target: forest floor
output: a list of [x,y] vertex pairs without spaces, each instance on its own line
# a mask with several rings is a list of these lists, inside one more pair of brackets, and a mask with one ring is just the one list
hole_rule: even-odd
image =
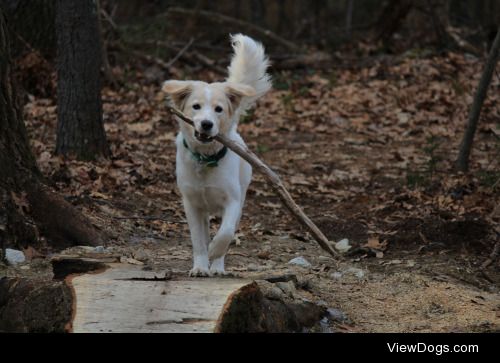
[[[344,261],[335,262],[302,230],[283,207],[261,175],[254,175],[240,227],[237,243],[231,247],[227,260],[227,270],[235,275],[251,278],[265,274],[295,273],[311,299],[343,311],[346,317],[329,328],[333,332],[500,332],[500,272],[498,259],[484,270],[479,267],[488,259],[497,241],[500,218],[500,76],[496,73],[485,104],[471,160],[471,172],[465,176],[452,171],[472,97],[482,70],[482,59],[453,53],[423,55],[409,52],[402,56],[380,57],[362,65],[353,60],[349,66],[335,67],[329,72],[288,71],[273,74],[275,89],[241,123],[239,129],[250,148],[279,173],[295,199],[333,242],[348,239],[352,249]],[[184,277],[191,267],[191,247],[180,196],[175,184],[175,139],[177,124],[166,111],[160,85],[165,78],[197,78],[211,81],[219,77],[209,72],[190,74],[175,67],[167,77],[155,66],[130,65],[116,71],[127,78],[127,85],[118,91],[107,88],[103,91],[105,124],[112,151],[112,159],[88,163],[64,160],[54,155],[56,116],[56,99],[31,97],[24,109],[25,118],[40,168],[55,188],[109,235],[108,252],[124,256],[123,263],[144,264],[145,268],[159,271],[168,269]],[[10,270],[10,274],[38,273],[49,265],[44,258],[55,251],[41,248],[30,253],[34,258],[27,267]],[[293,266],[287,262],[300,255],[311,263],[310,267]]]

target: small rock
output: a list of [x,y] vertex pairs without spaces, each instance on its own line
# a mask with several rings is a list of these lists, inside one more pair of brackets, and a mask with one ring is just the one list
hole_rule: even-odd
[[358,278],[359,279],[363,279],[365,276],[365,271],[361,270],[363,269],[355,268],[350,268],[345,271],[345,274],[351,274]]
[[351,275],[356,277],[359,279],[363,279],[367,273],[361,269],[357,268],[352,268],[352,267],[347,269],[344,271],[340,271],[334,272],[329,276],[332,278],[337,280],[341,280],[345,275]]
[[304,257],[300,256],[301,257],[297,257],[289,261],[288,264],[290,264],[300,266],[305,268],[309,268],[312,267],[311,263],[307,261]]
[[271,283],[284,282],[293,281],[295,284],[297,281],[297,276],[294,274],[290,273],[287,273],[283,274],[270,276],[265,278],[265,281],[267,281]]
[[148,260],[149,258],[148,254],[142,249],[139,250],[133,253],[134,260],[135,259],[139,261],[144,262]]
[[293,298],[296,291],[295,284],[291,281],[287,281],[289,282],[277,282],[276,285],[279,288],[285,293],[288,297]]
[[265,263],[266,268],[272,269],[276,267],[277,263],[276,262],[271,260],[267,260]]
[[29,270],[32,268],[28,265],[24,265],[19,268],[22,270]]
[[352,247],[349,243],[349,240],[347,239],[343,239],[335,244],[335,248],[341,253],[345,253],[349,251]]
[[250,271],[259,271],[261,270],[260,266],[256,265],[258,264],[251,263],[247,266],[247,270]]
[[331,330],[329,319],[325,317],[319,322],[320,330],[321,333],[333,333],[332,328]]
[[408,260],[407,263],[407,267],[412,268],[416,266],[416,262],[412,260]]
[[344,312],[338,309],[332,308],[328,308],[327,311],[329,319],[342,323],[343,323],[349,320],[348,319]]
[[340,280],[342,278],[343,274],[340,272],[335,272],[330,275],[330,276],[335,279],[338,280]]
[[94,252],[99,253],[105,253],[105,249],[104,246],[97,246],[96,248],[95,246]]
[[24,253],[21,251],[16,250],[7,248],[5,251],[5,258],[10,265],[16,265],[22,263],[24,263],[26,260]]
[[282,300],[286,298],[286,296],[284,292],[279,288],[276,286],[269,288],[266,292],[265,296],[269,299],[274,300]]
[[285,294],[280,288],[275,285],[277,284],[269,283],[268,281],[262,280],[263,281],[258,281],[259,287],[266,298],[273,300],[282,300],[286,298]]

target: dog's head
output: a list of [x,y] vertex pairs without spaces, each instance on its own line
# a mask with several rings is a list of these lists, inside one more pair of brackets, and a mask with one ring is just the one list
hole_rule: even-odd
[[213,141],[213,137],[219,134],[226,134],[233,126],[236,121],[234,116],[240,104],[241,100],[245,97],[252,97],[256,95],[256,91],[251,87],[246,85],[227,82],[209,84],[204,82],[196,81],[178,81],[173,80],[164,82],[162,90],[167,94],[172,105],[194,121],[195,127],[190,129],[194,138],[202,143],[209,143]]

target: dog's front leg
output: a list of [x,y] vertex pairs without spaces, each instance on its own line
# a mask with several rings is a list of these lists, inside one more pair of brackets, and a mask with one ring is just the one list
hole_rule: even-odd
[[230,244],[234,237],[239,221],[241,213],[241,203],[235,201],[230,203],[229,203],[224,212],[221,225],[219,230],[209,246],[209,258],[212,262],[210,268],[211,274],[218,275],[226,275],[224,264],[224,259]]
[[193,206],[188,200],[184,200],[184,205],[191,236],[193,253],[193,267],[189,274],[192,277],[206,277],[210,276],[208,252],[208,246],[210,237],[209,232],[209,223],[208,216],[201,210]]

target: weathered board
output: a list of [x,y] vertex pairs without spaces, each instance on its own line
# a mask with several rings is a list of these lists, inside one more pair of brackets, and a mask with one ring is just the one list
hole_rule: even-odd
[[119,264],[114,264],[103,273],[77,276],[71,279],[75,297],[74,316],[71,330],[76,333],[111,332],[125,333],[130,332],[150,333],[157,332],[185,333],[198,332],[213,332],[224,305],[231,294],[251,282],[246,280],[225,278],[195,279],[170,280],[162,281],[158,280],[158,274],[143,271],[138,266]]

